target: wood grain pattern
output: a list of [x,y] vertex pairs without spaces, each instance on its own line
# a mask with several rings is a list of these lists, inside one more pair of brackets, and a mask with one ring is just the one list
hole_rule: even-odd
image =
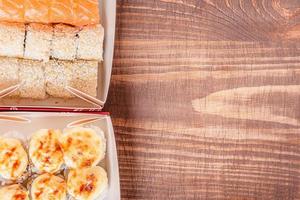
[[109,97],[105,110],[111,112],[117,139],[121,179],[122,199],[181,199],[276,200],[300,200],[300,0],[118,0],[118,8],[117,33],[112,81]]

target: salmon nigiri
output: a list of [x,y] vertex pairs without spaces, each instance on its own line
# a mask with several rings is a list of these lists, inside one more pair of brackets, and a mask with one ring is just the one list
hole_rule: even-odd
[[49,17],[49,9],[50,1],[52,0],[24,0],[25,17],[25,21],[28,22],[33,22],[48,23],[50,22]]
[[14,22],[24,22],[24,0],[0,0],[0,17],[1,21]]
[[73,24],[78,26],[92,24],[96,24],[100,23],[99,10],[99,4],[98,0],[74,0],[75,2],[75,16]]
[[60,23],[73,24],[74,20],[74,1],[76,0],[51,0],[50,7],[50,22],[53,23]]

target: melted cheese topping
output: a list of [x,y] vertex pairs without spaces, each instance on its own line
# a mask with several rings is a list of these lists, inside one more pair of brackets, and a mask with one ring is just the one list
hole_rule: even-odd
[[22,145],[20,141],[16,139],[2,138],[0,140],[0,176],[1,176],[6,179],[11,180],[15,180],[22,176],[23,174],[26,170],[28,163],[28,158],[27,154]]
[[0,189],[0,194],[1,200],[29,200],[29,195],[27,191],[21,186],[17,184],[16,185],[12,185],[4,187]]
[[68,177],[67,184],[67,189],[69,194],[73,197],[78,200],[94,200],[98,197],[104,194],[107,188],[108,184],[108,180],[106,171],[102,168],[98,166],[94,167],[75,170],[70,170]]
[[99,134],[93,129],[80,127],[76,127],[71,129],[66,130],[63,136],[62,140],[62,144],[64,155],[64,159],[67,166],[74,169],[76,168],[96,166],[105,156],[105,152],[106,144],[103,132]]
[[58,130],[53,130],[43,129],[36,132],[31,139],[29,149],[29,155],[34,166],[41,172],[55,173],[56,172],[60,169],[62,164],[63,164],[63,154],[60,142],[59,143],[59,139],[61,136],[61,132]]
[[66,200],[66,185],[65,180],[61,178],[50,174],[43,174],[35,179],[32,184],[31,193],[32,200]]

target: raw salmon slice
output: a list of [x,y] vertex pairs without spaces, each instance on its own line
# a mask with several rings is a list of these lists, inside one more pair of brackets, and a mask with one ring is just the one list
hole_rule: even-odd
[[50,9],[50,22],[55,23],[62,23],[73,24],[74,20],[74,0],[51,0]]
[[24,0],[25,16],[25,21],[28,22],[33,22],[48,23],[50,22],[49,17],[49,9],[50,1],[52,0]]
[[14,22],[24,22],[24,0],[0,0],[0,19],[1,21]]
[[81,25],[96,24],[100,23],[99,10],[99,4],[98,0],[74,0],[75,2],[75,14],[74,25],[81,26]]

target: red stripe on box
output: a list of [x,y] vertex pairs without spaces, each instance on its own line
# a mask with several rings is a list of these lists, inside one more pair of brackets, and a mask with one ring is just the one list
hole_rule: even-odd
[[60,108],[44,108],[26,107],[10,107],[12,108],[4,107],[0,107],[0,112],[8,111],[12,111],[29,112],[62,112],[79,113],[95,114],[100,115],[110,115],[110,113],[108,112],[104,112],[99,109],[88,109],[84,108],[80,109]]

